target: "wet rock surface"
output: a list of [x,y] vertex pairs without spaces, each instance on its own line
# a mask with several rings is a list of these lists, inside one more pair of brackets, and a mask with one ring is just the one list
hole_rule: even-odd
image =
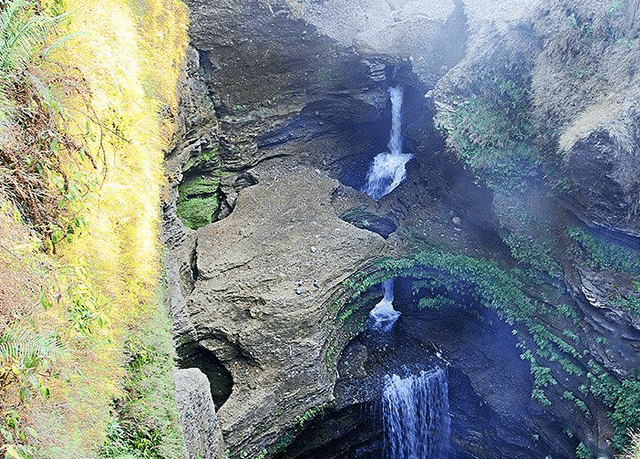
[[383,239],[374,233],[356,228],[340,219],[332,210],[329,197],[339,183],[312,169],[276,163],[253,170],[260,182],[242,191],[232,214],[223,220],[200,229],[196,235],[194,287],[186,297],[186,311],[189,332],[181,340],[194,342],[214,353],[233,376],[233,391],[217,412],[226,442],[232,452],[252,451],[258,455],[261,444],[267,444],[280,436],[282,431],[295,425],[296,418],[312,407],[325,404],[333,398],[332,389],[336,377],[325,364],[326,344],[336,315],[330,306],[331,295],[337,291],[346,277],[364,267],[385,251]]

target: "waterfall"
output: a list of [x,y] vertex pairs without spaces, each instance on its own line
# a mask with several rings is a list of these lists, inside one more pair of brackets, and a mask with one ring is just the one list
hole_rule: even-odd
[[389,88],[389,92],[392,106],[392,124],[390,138],[388,145],[389,151],[376,155],[367,175],[367,182],[362,191],[370,196],[376,201],[396,188],[406,178],[406,172],[405,165],[412,158],[412,154],[403,154],[402,149],[401,126],[401,110],[403,94],[403,88],[399,86],[393,88]]
[[387,459],[447,459],[449,450],[451,429],[450,424],[446,369],[439,369],[429,372],[422,371],[419,376],[412,375],[405,378],[395,375],[386,377],[386,383],[383,393],[383,417],[385,432],[385,450]]
[[370,316],[373,320],[371,327],[372,329],[379,330],[386,333],[390,331],[397,319],[402,314],[393,308],[394,292],[394,279],[389,279],[382,284],[384,294],[384,298],[370,311]]

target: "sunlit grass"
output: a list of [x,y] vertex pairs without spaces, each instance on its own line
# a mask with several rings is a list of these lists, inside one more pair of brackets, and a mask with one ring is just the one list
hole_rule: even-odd
[[[42,333],[58,334],[64,350],[46,380],[52,396],[46,401],[31,400],[24,415],[36,432],[30,431],[25,441],[35,446],[39,457],[94,458],[105,437],[105,430],[111,418],[111,401],[122,394],[125,362],[124,347],[134,325],[145,322],[160,305],[154,300],[161,273],[159,230],[159,199],[164,179],[162,165],[164,151],[170,147],[177,107],[176,84],[186,46],[187,11],[179,0],[63,0],[50,0],[44,5],[46,10],[69,13],[59,32],[70,37],[65,46],[54,50],[42,71],[65,78],[65,85],[53,89],[63,106],[59,128],[65,130],[87,152],[84,158],[60,151],[64,171],[79,189],[66,204],[67,214],[82,217],[82,223],[68,239],[55,244],[55,254],[44,255],[32,238],[16,238],[12,251],[24,246],[19,255],[28,259],[45,257],[48,265],[41,288],[46,308],[39,306],[40,291],[32,292],[23,320],[31,323]],[[13,210],[2,208],[0,212],[10,220]],[[27,234],[27,227],[18,223],[18,234]],[[0,254],[1,259],[11,264],[11,254]],[[28,274],[32,267],[22,265],[17,268]],[[50,186],[55,186],[56,177],[53,173]]]

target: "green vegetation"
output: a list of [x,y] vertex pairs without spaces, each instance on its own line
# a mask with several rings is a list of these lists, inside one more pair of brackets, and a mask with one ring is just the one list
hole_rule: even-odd
[[[55,26],[59,21],[59,17],[50,17],[40,14],[36,14],[34,2],[27,0],[11,0],[3,3],[0,7],[0,116],[4,121],[13,115],[18,105],[15,95],[27,82],[28,77],[38,78],[37,67],[42,63],[42,54],[46,54],[50,35],[54,32]],[[36,82],[33,89],[40,90],[40,96],[51,104],[55,103],[48,88],[41,82]]]
[[574,308],[565,304],[554,306],[533,300],[524,290],[523,272],[516,270],[506,270],[494,261],[474,258],[462,254],[432,251],[416,254],[399,259],[382,259],[369,270],[357,274],[344,283],[349,293],[341,311],[352,311],[353,304],[364,305],[357,299],[362,295],[370,292],[371,288],[390,278],[399,277],[412,280],[412,292],[420,298],[420,305],[428,307],[464,302],[468,302],[495,310],[508,323],[519,327],[512,332],[518,339],[517,347],[522,350],[520,357],[529,363],[533,381],[532,398],[547,407],[552,403],[545,390],[569,376],[581,379],[580,394],[565,390],[563,398],[574,405],[583,416],[592,417],[587,396],[591,395],[611,409],[610,417],[616,428],[616,434],[612,441],[617,451],[622,451],[629,442],[628,432],[640,428],[640,379],[628,378],[621,382],[607,373],[602,367],[584,357],[588,352],[582,345],[577,329],[562,328],[555,330],[555,324],[565,324],[568,317],[573,325],[579,324],[580,316]]
[[[640,275],[640,254],[629,247],[607,241],[596,234],[592,233],[581,227],[571,227],[567,230],[570,240],[574,243],[567,250],[567,254],[580,264],[587,267],[601,271],[608,270],[630,273],[636,275]],[[635,281],[634,286],[635,293],[624,296],[619,296],[613,300],[612,304],[640,318],[640,281]]]
[[551,402],[544,393],[545,388],[550,385],[557,385],[557,381],[551,374],[551,368],[540,365],[531,350],[526,348],[526,346],[521,342],[518,346],[526,350],[520,355],[521,359],[529,362],[531,374],[534,376],[534,386],[532,390],[532,398],[544,406],[550,406]]
[[631,442],[630,446],[620,458],[621,459],[640,459],[640,435],[636,432],[631,432]]
[[192,157],[187,161],[183,168],[183,171],[186,172],[190,171],[193,167],[208,168],[213,162],[216,166],[219,159],[219,155],[218,157],[220,146],[215,144],[215,147],[205,151],[198,155],[199,156]]
[[522,65],[514,60],[505,60],[495,65],[495,74],[483,73],[477,78],[473,86],[475,93],[471,95],[452,112],[440,112],[436,117],[436,126],[448,133],[448,142],[455,145],[461,159],[474,173],[478,180],[484,183],[491,189],[512,192],[524,192],[528,187],[528,182],[539,175],[542,162],[540,150],[534,145],[533,140],[538,134],[537,123],[530,108],[532,103],[531,78]]
[[297,417],[298,424],[302,428],[306,422],[310,421],[323,411],[322,407],[317,406],[309,409],[302,415]]
[[623,452],[631,442],[630,433],[636,431],[640,428],[640,379],[636,377],[628,377],[621,382],[607,373],[596,361],[590,360],[588,366],[590,371],[587,375],[589,391],[600,400],[611,410],[609,416],[615,427],[615,434],[611,442],[616,451]]
[[580,443],[576,450],[576,456],[580,459],[592,459],[593,457],[593,453],[591,449],[586,446],[583,442],[580,442]]
[[527,268],[532,278],[538,277],[546,271],[550,277],[557,279],[562,277],[563,270],[553,257],[556,244],[548,222],[541,218],[535,204],[529,204],[531,197],[543,192],[537,189],[545,182],[552,190],[558,186],[557,173],[558,165],[543,153],[545,143],[532,109],[533,103],[532,79],[526,59],[521,55],[511,58],[500,58],[492,65],[491,72],[485,70],[470,86],[470,93],[451,111],[440,111],[436,117],[436,126],[447,133],[447,143],[453,147],[464,164],[474,175],[477,182],[486,185],[494,194],[493,209],[502,227],[502,238],[509,248],[514,259]]
[[563,316],[571,319],[574,325],[578,325],[580,320],[580,316],[576,310],[571,305],[565,304],[557,304],[556,307],[556,311]]
[[118,458],[129,455],[133,457],[149,459],[177,458],[182,456],[182,441],[173,392],[174,386],[171,371],[175,368],[174,359],[174,351],[171,339],[171,324],[160,303],[148,320],[133,331],[125,346],[128,362],[127,371],[124,378],[124,398],[115,400],[111,423],[108,427],[106,440],[99,452],[100,457],[109,458]]
[[632,273],[640,276],[640,253],[636,250],[604,240],[603,238],[595,234],[589,232],[581,227],[570,227],[567,231],[569,236],[576,244],[568,249],[569,255],[585,266],[599,270],[612,270]]
[[361,228],[368,229],[371,227],[371,221],[374,219],[379,219],[379,216],[367,210],[362,207],[355,207],[357,208],[350,209],[341,214],[340,218]]
[[57,128],[61,124],[66,127],[68,117],[54,90],[54,80],[66,90],[65,84],[76,83],[71,75],[65,79],[52,70],[52,64],[48,56],[67,36],[54,42],[57,27],[61,24],[62,16],[51,17],[41,12],[37,13],[37,2],[28,0],[11,0],[0,5],[0,137],[2,141],[0,152],[0,176],[2,196],[14,203],[25,221],[50,243],[50,249],[61,240],[74,233],[83,226],[84,222],[77,205],[78,198],[90,187],[90,181],[82,174],[72,176],[64,167],[65,155],[70,155],[75,160],[93,161],[92,155],[78,146],[65,129]]
[[543,232],[536,238],[523,234],[511,233],[502,239],[510,247],[511,253],[515,260],[529,267],[530,277],[535,278],[539,273],[548,272],[550,276],[556,279],[561,279],[563,272],[562,268],[558,263],[553,256],[553,252],[555,245],[554,240],[549,236],[548,232]]
[[178,187],[179,196],[177,203],[177,214],[185,226],[192,229],[197,229],[212,222],[219,210],[220,204],[220,182],[224,174],[219,167],[219,155],[220,145],[216,144],[211,148],[189,159],[183,168],[185,177]]
[[[433,306],[446,299],[466,300],[460,292],[471,289],[479,304],[496,309],[509,323],[515,324],[522,359],[529,362],[534,382],[532,397],[544,405],[552,403],[549,388],[570,375],[582,382],[579,390],[566,390],[562,397],[583,416],[590,417],[594,397],[607,406],[616,429],[613,445],[620,452],[629,441],[629,432],[638,428],[639,416],[635,376],[620,382],[604,370],[586,362],[589,351],[580,340],[580,314],[572,306],[562,303],[561,282],[564,270],[558,261],[566,255],[576,264],[600,271],[609,270],[640,275],[640,256],[636,250],[605,240],[594,232],[578,227],[568,229],[569,249],[565,252],[567,237],[550,221],[544,221],[553,205],[547,200],[570,189],[560,158],[575,136],[584,134],[589,120],[617,116],[617,106],[604,100],[612,94],[622,94],[637,86],[638,70],[637,48],[640,41],[636,26],[629,28],[628,1],[592,2],[583,9],[552,0],[550,10],[563,12],[535,25],[538,35],[550,37],[539,60],[536,75],[531,75],[531,64],[525,56],[493,57],[485,62],[481,71],[469,72],[471,80],[464,83],[464,93],[457,91],[455,103],[441,109],[436,118],[436,125],[447,134],[447,141],[478,183],[493,191],[493,210],[501,226],[501,236],[521,270],[504,271],[508,277],[495,281],[514,290],[527,286],[541,301],[509,301],[501,303],[501,294],[488,291],[481,277],[468,268],[475,263],[448,255],[437,260],[429,260],[422,275],[414,268],[398,270],[398,275],[414,279],[414,294],[421,295],[420,305]],[[636,283],[634,292],[613,299],[613,305],[640,316],[640,284]],[[567,123],[580,120],[561,136],[547,127]],[[582,443],[576,456],[592,458],[593,453]],[[440,263],[446,259],[452,263],[461,263],[465,268],[450,269]],[[575,114],[593,108],[592,116],[577,119]],[[600,337],[595,341],[606,347],[606,338]],[[361,276],[366,285],[368,277],[379,278],[384,275]]]
[[[561,148],[568,150],[577,137],[596,127],[589,121],[617,116],[618,107],[605,101],[613,95],[620,95],[637,86],[639,63],[637,50],[640,43],[637,26],[632,20],[633,9],[629,0],[612,0],[584,3],[575,1],[551,0],[548,6],[551,11],[563,11],[546,21],[536,23],[536,33],[550,38],[545,44],[541,57],[545,65],[535,76],[536,110],[544,124],[559,126],[571,123],[560,139]],[[575,115],[588,115],[584,117]]]
[[631,295],[626,297],[620,297],[614,300],[614,305],[615,305],[630,313],[636,315],[634,316],[640,317],[640,281],[636,281],[634,284],[636,296]]
[[[125,400],[126,416],[118,418],[124,411],[113,411],[124,437],[145,443],[161,430],[167,440],[179,432],[163,420],[139,415],[135,397],[146,397],[143,383],[124,360],[126,342],[133,343],[130,332],[156,312],[166,314],[152,299],[160,274],[159,212],[163,151],[171,143],[174,115],[160,116],[161,109],[175,114],[177,108],[176,83],[186,47],[186,9],[178,0],[117,0],[88,3],[81,0],[8,0],[0,2],[0,58],[1,62],[0,167],[0,282],[11,287],[0,293],[0,455],[16,458],[95,457],[107,434],[113,440],[114,424],[109,417],[109,405],[114,399]],[[126,424],[133,418],[140,429],[135,434]],[[163,457],[178,457],[168,449]]]
[[219,207],[219,187],[220,183],[219,178],[205,175],[199,175],[187,178],[184,182],[179,185],[179,196],[177,204],[177,215],[189,229],[197,229],[212,222],[215,215]]
[[[492,260],[478,259],[463,254],[435,252],[424,252],[400,259],[381,259],[371,273],[362,272],[346,282],[352,300],[357,298],[371,287],[393,277],[404,277],[421,281],[428,280],[441,286],[445,291],[444,296],[473,291],[473,297],[483,305],[496,311],[510,324],[530,319],[536,310],[536,305],[522,290],[521,272],[505,270]],[[419,291],[424,284],[420,284]]]
[[33,330],[7,327],[0,337],[0,361],[2,365],[0,369],[0,380],[5,387],[12,383],[12,378],[18,383],[20,399],[25,401],[34,396],[40,396],[46,399],[50,395],[50,391],[43,379],[56,356],[62,350],[59,342],[54,336],[45,336],[38,334]]
[[436,295],[430,298],[428,297],[422,297],[419,301],[419,307],[424,308],[437,308],[455,305],[455,301],[442,295]]

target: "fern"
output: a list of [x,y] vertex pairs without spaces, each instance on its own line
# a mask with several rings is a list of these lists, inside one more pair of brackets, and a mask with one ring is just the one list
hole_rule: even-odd
[[55,337],[45,336],[23,328],[14,329],[9,327],[0,336],[0,377],[5,388],[9,385],[6,381],[17,380],[20,386],[20,397],[24,400],[31,396],[33,390],[38,395],[47,398],[50,393],[41,376],[48,368],[50,363],[61,350],[61,344]]
[[0,336],[0,361],[13,360],[27,357],[31,359],[40,358],[46,358],[54,355],[60,350],[60,343],[53,337],[40,335],[30,330],[21,328],[7,328]]
[[10,94],[12,89],[20,80],[30,65],[35,62],[39,55],[44,54],[46,41],[56,25],[60,20],[61,16],[53,18],[35,14],[32,0],[13,0],[4,4],[0,12],[0,119],[6,117],[10,112],[13,105]]

